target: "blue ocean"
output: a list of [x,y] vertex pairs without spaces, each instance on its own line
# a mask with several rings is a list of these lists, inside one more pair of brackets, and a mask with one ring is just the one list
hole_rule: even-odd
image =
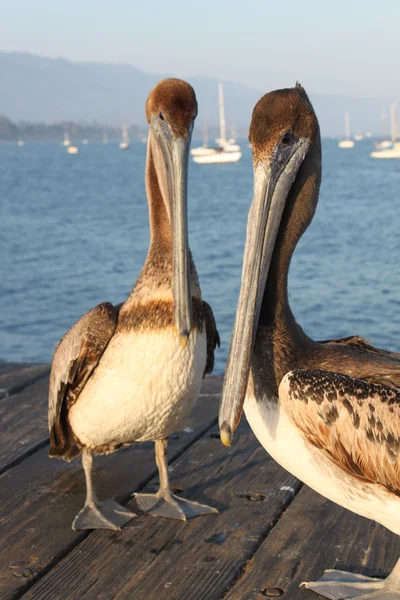
[[[129,151],[121,152],[117,143],[81,145],[79,155],[69,155],[59,143],[26,143],[22,148],[13,143],[0,143],[0,361],[50,362],[56,342],[83,313],[102,301],[121,302],[126,298],[143,265],[149,243],[148,210],[144,186],[145,144],[134,142]],[[318,340],[358,333],[379,346],[400,351],[400,160],[373,160],[368,154],[373,148],[372,140],[363,140],[350,150],[339,149],[335,140],[323,140],[323,183],[315,219],[301,240],[294,255],[289,279],[290,301],[296,318],[308,334]],[[239,290],[247,215],[251,201],[253,181],[251,151],[245,140],[241,140],[243,155],[239,164],[189,165],[189,218],[190,244],[199,273],[203,296],[213,307],[222,343],[216,358],[216,373],[224,370]]]

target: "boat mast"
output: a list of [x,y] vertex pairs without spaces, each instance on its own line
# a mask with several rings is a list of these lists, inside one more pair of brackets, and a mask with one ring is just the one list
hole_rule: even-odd
[[128,129],[126,124],[124,124],[122,128],[122,141],[126,143],[129,143]]
[[393,103],[392,103],[390,108],[391,120],[391,141],[396,144],[397,138],[397,103],[395,102]]
[[346,112],[345,115],[345,138],[346,140],[350,140],[350,117],[348,112]]
[[224,112],[224,102],[223,89],[223,85],[221,82],[218,84],[219,98],[219,102],[220,124],[220,144],[223,145],[226,141],[226,126]]

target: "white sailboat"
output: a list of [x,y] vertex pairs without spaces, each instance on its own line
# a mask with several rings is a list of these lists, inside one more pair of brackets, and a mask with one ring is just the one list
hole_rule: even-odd
[[67,153],[71,154],[75,154],[79,153],[79,147],[73,144],[72,145],[67,131],[65,128],[64,133],[64,139],[62,143],[63,146],[67,148]]
[[376,142],[375,145],[376,150],[380,150],[385,149],[392,148],[393,144],[392,140],[387,139],[387,122],[386,113],[385,109],[383,109],[381,114],[382,132],[382,139],[380,142]]
[[108,134],[105,132],[103,132],[103,144],[108,144]]
[[21,139],[20,138],[17,142],[17,145],[21,147],[24,146],[24,141]]
[[64,147],[68,147],[70,144],[69,134],[68,133],[66,129],[64,131],[64,138],[62,144]]
[[341,140],[340,140],[338,144],[339,148],[353,148],[354,146],[354,142],[350,137],[350,118],[349,113],[345,112],[345,139]]
[[67,148],[67,153],[72,154],[77,154],[79,153],[79,149],[78,146],[70,144]]
[[200,164],[206,164],[221,163],[236,162],[240,160],[242,153],[239,145],[236,144],[234,139],[226,140],[226,127],[224,109],[223,84],[219,83],[218,87],[219,95],[220,134],[220,136],[216,141],[218,146],[214,148],[208,148],[208,137],[205,131],[205,137],[202,148],[194,148],[191,152],[193,157],[193,161]]
[[126,150],[130,148],[130,142],[128,134],[128,129],[126,124],[124,124],[122,128],[122,136],[121,141],[118,147],[122,150]]
[[398,132],[397,129],[397,103],[395,102],[391,104],[390,110],[391,122],[391,138],[390,145],[382,145],[382,141],[377,150],[370,153],[371,158],[400,158],[400,142],[397,141]]

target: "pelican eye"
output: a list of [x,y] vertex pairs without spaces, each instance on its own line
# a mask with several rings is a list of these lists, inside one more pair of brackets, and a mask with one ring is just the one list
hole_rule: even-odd
[[293,132],[288,131],[284,133],[281,139],[281,143],[285,145],[291,144],[293,141],[294,137],[292,133]]
[[162,112],[160,110],[159,114],[159,118],[162,120],[164,120],[164,117]]

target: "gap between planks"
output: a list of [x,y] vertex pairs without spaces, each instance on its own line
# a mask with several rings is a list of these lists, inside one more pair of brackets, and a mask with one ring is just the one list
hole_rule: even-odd
[[0,371],[0,399],[9,397],[20,392],[37,381],[48,376],[50,372],[50,365],[46,364],[26,364],[18,365],[14,363],[2,363]]

